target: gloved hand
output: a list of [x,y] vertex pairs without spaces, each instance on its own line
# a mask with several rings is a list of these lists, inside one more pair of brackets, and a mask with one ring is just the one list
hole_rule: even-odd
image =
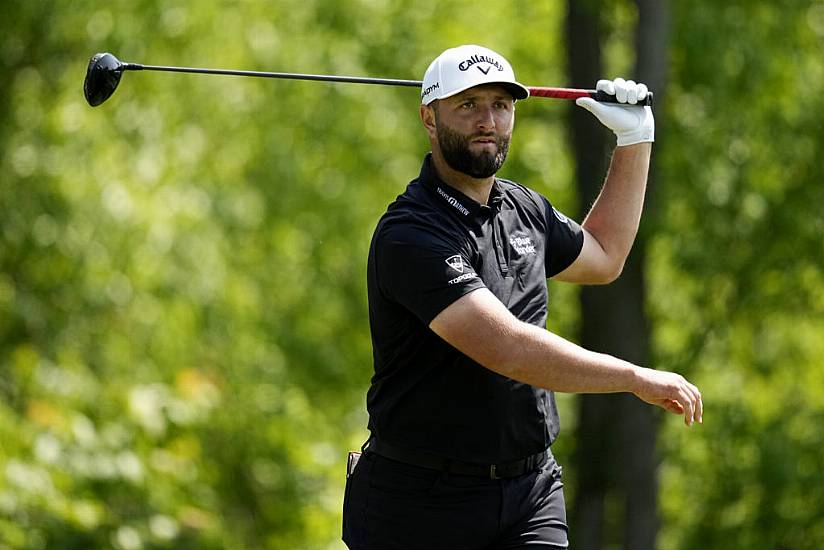
[[576,104],[590,111],[604,125],[612,130],[617,135],[617,145],[621,146],[654,141],[654,119],[650,106],[636,106],[639,101],[643,101],[646,97],[648,90],[645,84],[619,78],[613,81],[607,80],[599,80],[596,85],[596,89],[615,96],[620,104],[604,103],[598,102],[591,98],[587,97],[577,99]]

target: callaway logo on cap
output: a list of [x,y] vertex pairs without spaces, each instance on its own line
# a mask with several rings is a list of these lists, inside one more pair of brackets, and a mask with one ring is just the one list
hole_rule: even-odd
[[484,84],[500,84],[508,89],[515,99],[526,99],[529,95],[528,89],[516,81],[512,67],[504,57],[497,53],[484,47],[475,45],[462,45],[445,51],[434,60],[427,69],[423,79],[421,98],[422,104],[429,105],[433,100],[448,98],[472,87]]

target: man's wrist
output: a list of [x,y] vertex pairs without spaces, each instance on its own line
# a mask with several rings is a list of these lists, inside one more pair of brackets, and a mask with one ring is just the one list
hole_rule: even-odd
[[640,367],[609,354],[599,353],[601,357],[601,361],[609,370],[609,377],[611,381],[603,391],[616,392],[627,392],[635,394],[640,389],[641,385]]
[[637,395],[641,388],[642,381],[641,372],[642,367],[640,367],[624,360],[618,360],[622,362],[623,372],[623,387],[622,391]]
[[647,151],[651,151],[653,143],[652,141],[642,141],[624,145],[618,144],[616,145],[615,150],[627,151],[628,152],[635,150],[642,153],[646,150]]

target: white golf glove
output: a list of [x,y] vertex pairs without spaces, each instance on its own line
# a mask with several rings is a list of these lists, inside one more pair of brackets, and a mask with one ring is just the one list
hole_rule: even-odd
[[650,107],[635,105],[646,98],[649,88],[644,84],[618,78],[612,81],[608,80],[599,80],[596,85],[596,90],[615,96],[619,104],[597,102],[593,99],[588,97],[576,99],[576,104],[590,111],[605,126],[611,129],[617,135],[617,145],[621,146],[654,141],[654,118]]

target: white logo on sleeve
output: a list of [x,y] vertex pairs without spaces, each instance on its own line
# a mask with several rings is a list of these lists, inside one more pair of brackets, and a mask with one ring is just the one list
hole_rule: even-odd
[[460,255],[452,255],[444,261],[453,269],[454,269],[460,273],[463,273],[464,267],[462,259]]
[[447,281],[447,284],[454,285],[471,279],[478,278],[477,274],[471,271],[464,273],[465,265],[461,256],[459,255],[453,255],[446,259],[445,261],[449,267],[462,274],[454,278]]

